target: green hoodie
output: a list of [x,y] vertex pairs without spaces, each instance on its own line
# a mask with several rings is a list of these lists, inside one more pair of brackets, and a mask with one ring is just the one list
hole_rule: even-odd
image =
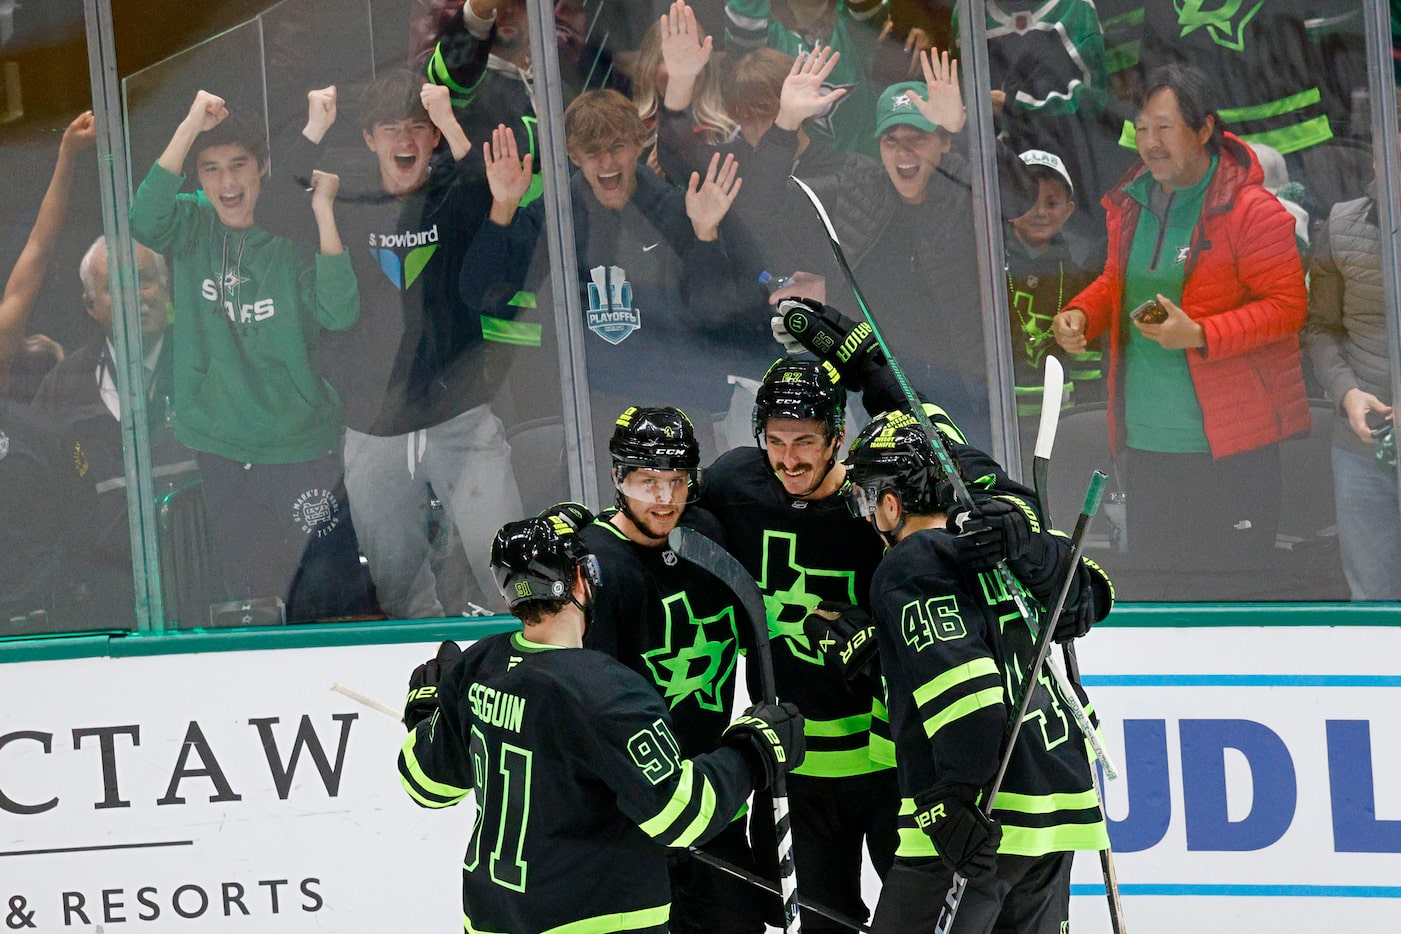
[[338,397],[314,366],[321,327],[346,330],[359,316],[358,290],[348,251],[334,256],[314,255],[310,247],[254,227],[239,231],[223,225],[204,193],[178,194],[183,179],[155,164],[136,193],[129,216],[136,240],[169,257],[173,266],[175,435],[187,446],[238,461],[264,464],[304,462],[326,455],[338,445],[343,425]]

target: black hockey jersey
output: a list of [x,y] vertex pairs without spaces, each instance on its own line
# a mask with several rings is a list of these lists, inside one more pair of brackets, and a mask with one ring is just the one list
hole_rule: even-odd
[[463,903],[467,931],[537,934],[560,929],[595,931],[665,931],[669,910],[669,882],[664,846],[682,847],[703,842],[730,822],[754,788],[749,768],[739,750],[727,746],[695,759],[682,759],[664,706],[649,683],[601,652],[535,644],[518,632],[498,634],[476,643],[446,672],[439,686],[439,711],[408,734],[397,763],[403,785],[417,804],[433,808],[450,806],[474,792],[479,809],[463,863]]
[[[596,592],[583,644],[617,659],[654,684],[670,714],[683,757],[714,749],[733,712],[735,666],[742,634],[752,630],[734,594],[713,575],[678,557],[668,545],[652,548],[636,544],[608,520],[617,512],[609,509],[579,534],[600,562],[604,584]],[[681,523],[716,541],[722,541],[722,531],[713,516],[693,506],[688,508]]]
[[[700,502],[721,521],[730,552],[754,577],[764,598],[779,700],[794,702],[804,712],[807,752],[798,774],[828,777],[862,774],[890,767],[871,758],[868,737],[872,724],[873,696],[850,690],[840,674],[824,666],[821,652],[804,634],[803,621],[823,599],[866,606],[871,579],[884,548],[871,526],[849,512],[844,491],[818,502],[791,499],[771,472],[764,452],[756,447],[734,449],[721,456],[706,472]],[[757,696],[757,664],[748,667],[751,696]]]
[[[872,583],[872,602],[899,769],[901,796],[898,857],[915,858],[937,855],[930,838],[914,823],[913,795],[945,782],[987,786],[996,771],[1006,724],[1035,650],[1030,631],[994,574],[976,574],[959,568],[951,532],[939,529],[913,533],[889,551]],[[1030,857],[1062,851],[1103,849],[1107,844],[1107,832],[1091,780],[1085,738],[1066,708],[1064,699],[1043,669],[993,812],[1004,828],[999,852]],[[1062,537],[1057,563],[1068,562],[1070,548]]]

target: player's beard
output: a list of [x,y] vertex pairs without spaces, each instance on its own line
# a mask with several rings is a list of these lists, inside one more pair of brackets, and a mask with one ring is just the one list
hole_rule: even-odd
[[620,493],[618,498],[620,510],[639,532],[651,540],[660,542],[666,540],[670,529],[678,525],[685,508],[684,504],[678,504],[671,506],[676,512],[676,519],[666,531],[660,531],[657,525],[634,512],[629,503],[628,498]]

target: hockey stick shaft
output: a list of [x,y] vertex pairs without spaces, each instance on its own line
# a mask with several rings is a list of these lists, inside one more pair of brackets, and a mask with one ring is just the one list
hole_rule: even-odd
[[985,801],[985,813],[991,814],[995,799],[1010,762],[1012,751],[1031,701],[1041,668],[1046,661],[1050,645],[1070,591],[1074,583],[1084,546],[1084,536],[1089,523],[1098,510],[1108,476],[1097,469],[1092,476],[1083,506],[1071,538],[1071,555],[1068,572],[1062,583],[1049,619],[1037,637],[1035,653],[1023,684],[1020,698],[1009,726],[1005,749]]
[[[1121,895],[1117,880],[1117,873],[1113,856],[1112,846],[1107,844],[1099,853],[1100,867],[1107,900],[1113,934],[1126,934],[1126,929]],[[1066,669],[1072,683],[1078,685],[1080,681],[1078,661],[1073,643],[1066,643],[1062,648]],[[1108,821],[1102,784],[1095,763],[1090,763],[1091,778],[1102,817]]]
[[[669,534],[668,541],[672,549],[682,558],[698,565],[721,580],[738,598],[752,626],[759,663],[761,689],[766,704],[777,704],[777,697],[766,611],[762,595],[753,578],[735,558],[711,539],[689,528],[677,527]],[[801,929],[796,870],[785,777],[781,773],[774,780],[770,789],[773,805],[780,887],[782,891],[785,934],[799,934]]]
[[[1072,549],[1068,572],[1060,588],[1049,619],[1036,637],[1033,658],[1022,679],[1020,694],[1007,728],[997,770],[984,798],[983,813],[991,818],[997,795],[1013,755],[1018,737],[1037,685],[1041,668],[1047,657],[1054,632],[1075,579],[1084,545],[1084,535],[1090,521],[1098,510],[1107,478],[1103,472],[1095,471],[1090,482],[1084,505],[1071,538]],[[967,879],[956,873],[935,927],[935,934],[950,934],[967,885]]]
[[[1058,359],[1048,355],[1045,364],[1042,403],[1038,433],[1034,446],[1033,477],[1034,491],[1049,524],[1051,516],[1048,498],[1049,469],[1058,427],[1061,405],[1064,394],[1064,371]],[[1122,905],[1111,845],[1107,845],[1098,854],[1107,900],[1113,934],[1125,934]],[[1067,642],[1062,647],[1065,670],[1072,687],[1078,688],[1081,683],[1078,662],[1073,642]],[[1101,815],[1107,820],[1103,791],[1097,767],[1091,762],[1090,773]]]
[[[1049,527],[1052,518],[1049,503],[1049,470],[1056,437],[1064,392],[1064,368],[1057,358],[1048,355],[1045,360],[1040,418],[1035,442],[1032,473],[1034,490],[1044,518]],[[1087,737],[1096,759],[1104,766],[1106,774],[1112,779],[1117,777],[1117,770],[1108,756],[1098,732],[1085,714],[1077,692],[1078,678],[1069,678],[1052,660],[1049,665],[1053,677],[1064,694],[1072,698],[1070,706],[1072,715]]]
[[[827,235],[833,254],[865,320],[882,351],[915,419],[928,438],[933,452],[953,491],[955,500],[966,509],[974,510],[972,498],[941,435],[934,427],[908,381],[867,303],[847,260],[835,229],[819,197],[805,182],[793,175],[789,179],[802,191],[818,214]],[[1105,765],[1106,776],[1117,778],[1117,771],[1110,761],[1085,711],[1057,665],[1052,665],[1050,669],[1067,701],[1067,705],[1077,724],[1088,738],[1097,758]],[[1034,635],[1039,632],[1036,612],[1029,603],[1026,592],[1004,560],[998,562],[994,570],[1004,591],[1010,596],[1023,620]]]
[[[765,878],[698,848],[692,847],[689,851],[694,857],[720,871],[742,880],[768,893],[781,896],[781,891],[774,883]],[[825,917],[851,930],[869,933],[870,928],[853,918],[799,895],[797,900],[802,909]]]

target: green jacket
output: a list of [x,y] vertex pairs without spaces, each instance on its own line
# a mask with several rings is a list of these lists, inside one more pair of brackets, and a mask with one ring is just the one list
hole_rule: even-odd
[[173,269],[174,393],[175,433],[182,444],[245,463],[295,463],[322,457],[338,446],[343,425],[338,397],[314,366],[321,327],[339,330],[352,326],[359,314],[358,289],[348,252],[333,256],[314,255],[310,247],[255,227],[240,231],[223,226],[204,193],[178,194],[183,179],[155,164],[136,193],[129,216],[135,239],[170,258]]

